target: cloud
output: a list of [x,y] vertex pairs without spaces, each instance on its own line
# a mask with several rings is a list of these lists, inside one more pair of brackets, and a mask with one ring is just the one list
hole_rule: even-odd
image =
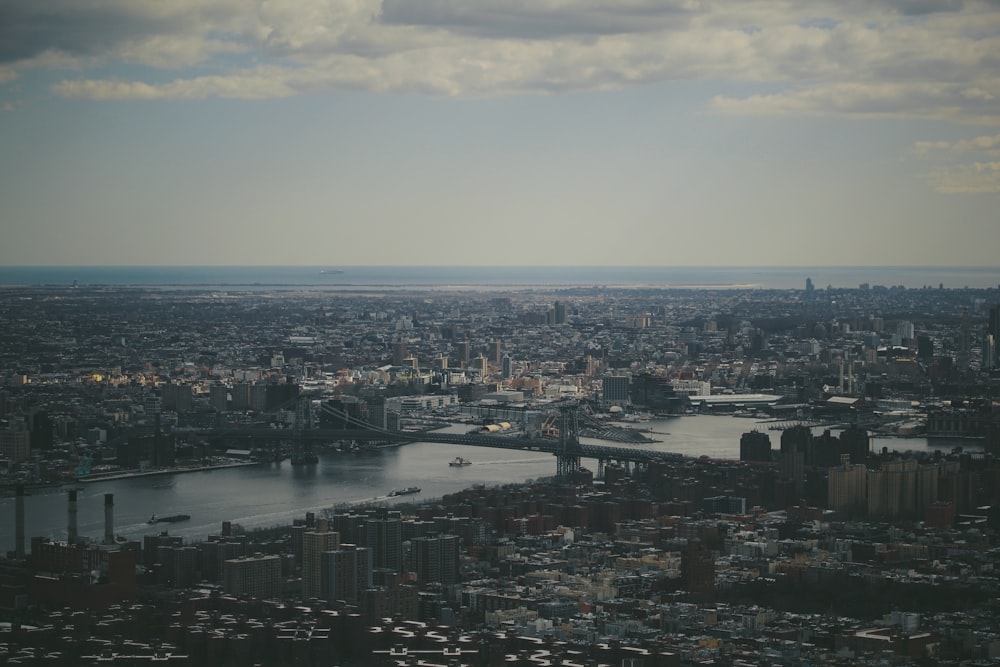
[[971,103],[964,104],[957,85],[937,82],[889,83],[865,83],[834,83],[764,95],[755,95],[744,98],[717,96],[712,99],[710,105],[717,112],[728,114],[775,115],[840,115],[860,117],[903,117],[995,125],[1000,124],[1000,110],[994,105]]
[[[197,0],[173,0],[169,2],[158,2],[154,0],[90,0],[84,3],[73,0],[8,0],[0,8],[0,62],[19,63],[30,60],[48,52],[55,52],[77,58],[97,58],[106,57],[127,59],[126,52],[145,42],[153,44],[173,38],[201,50],[200,41],[211,41],[211,35],[220,30],[239,33],[239,25],[247,23],[238,4],[232,0],[205,2]],[[179,62],[184,65],[191,62],[190,55],[183,54]]]
[[936,191],[946,194],[976,194],[1000,192],[1000,161],[989,160],[968,162],[971,153],[973,158],[985,158],[1000,157],[1000,134],[978,136],[970,139],[925,141],[914,142],[910,153],[922,159],[937,162],[940,166],[925,177],[932,185]]
[[[473,97],[499,95],[609,89],[641,84],[693,80],[769,84],[770,94],[713,98],[710,108],[728,114],[823,114],[927,118],[967,123],[999,124],[1000,4],[994,0],[630,0],[284,0],[89,0],[7,0],[0,9],[0,84],[6,71],[72,68],[77,74],[54,85],[55,94],[93,99],[254,98],[343,89]],[[121,65],[152,67],[147,77]]]
[[988,155],[1000,155],[1000,134],[979,136],[972,139],[964,139],[953,142],[943,141],[924,141],[916,142],[913,146],[912,152],[917,155],[926,155],[938,151],[948,151],[954,153],[978,152]]
[[978,162],[968,165],[961,165],[944,168],[932,173],[930,178],[936,191],[946,194],[979,194],[1000,193],[1000,162]]
[[380,21],[386,24],[433,27],[484,37],[524,39],[534,39],[567,36],[639,33],[684,27],[703,8],[700,0],[621,0],[617,2],[602,0],[538,0],[532,1],[482,0],[472,3],[461,0],[383,0]]

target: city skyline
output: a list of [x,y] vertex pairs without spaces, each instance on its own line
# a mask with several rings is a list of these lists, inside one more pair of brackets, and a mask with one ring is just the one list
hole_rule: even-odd
[[779,266],[993,266],[1000,237],[995,212],[1000,194],[1000,9],[995,1],[761,2],[550,0],[529,4],[496,0],[466,6],[450,0],[170,3],[106,0],[100,3],[18,1],[0,10],[0,195],[4,203],[0,265],[214,265]]

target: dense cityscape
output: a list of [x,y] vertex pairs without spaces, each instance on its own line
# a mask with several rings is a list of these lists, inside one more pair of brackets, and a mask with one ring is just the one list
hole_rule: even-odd
[[[1000,288],[821,287],[804,277],[802,289],[603,287],[360,291],[295,288],[163,288],[74,285],[0,288],[0,487],[4,492],[6,556],[0,563],[0,658],[10,665],[630,665],[1000,665],[1000,409]],[[149,518],[148,527],[124,535],[116,521],[116,493],[101,491],[102,531],[93,537],[79,534],[84,491],[118,480],[143,487],[180,476],[243,475],[261,466],[306,471],[363,457],[375,468],[389,455],[427,442],[532,455],[535,474],[458,488],[429,499],[417,486],[372,489],[369,499],[318,509],[306,506],[288,524],[243,526],[231,515],[203,536],[176,533],[193,516],[152,507],[128,508]],[[681,420],[744,424],[727,457],[671,448],[659,428]],[[58,498],[58,534],[27,519],[33,503]],[[462,468],[470,448],[434,466]]]

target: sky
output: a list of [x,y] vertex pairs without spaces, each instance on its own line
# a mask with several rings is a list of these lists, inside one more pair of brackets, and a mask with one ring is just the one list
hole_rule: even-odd
[[1000,246],[1000,3],[996,0],[89,0],[0,0],[0,265],[664,265],[813,266],[880,265],[996,266]]

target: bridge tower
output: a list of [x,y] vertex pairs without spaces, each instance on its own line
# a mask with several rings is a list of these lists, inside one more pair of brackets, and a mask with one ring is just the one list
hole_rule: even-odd
[[578,410],[576,406],[562,406],[560,410],[559,438],[556,452],[557,462],[557,477],[566,477],[580,470],[580,446],[579,435]]
[[303,431],[312,428],[312,411],[311,398],[307,396],[299,396],[296,402],[296,412],[293,433],[293,451],[291,461],[293,465],[308,464],[314,464],[318,462],[318,457],[314,451],[311,439],[303,438]]

